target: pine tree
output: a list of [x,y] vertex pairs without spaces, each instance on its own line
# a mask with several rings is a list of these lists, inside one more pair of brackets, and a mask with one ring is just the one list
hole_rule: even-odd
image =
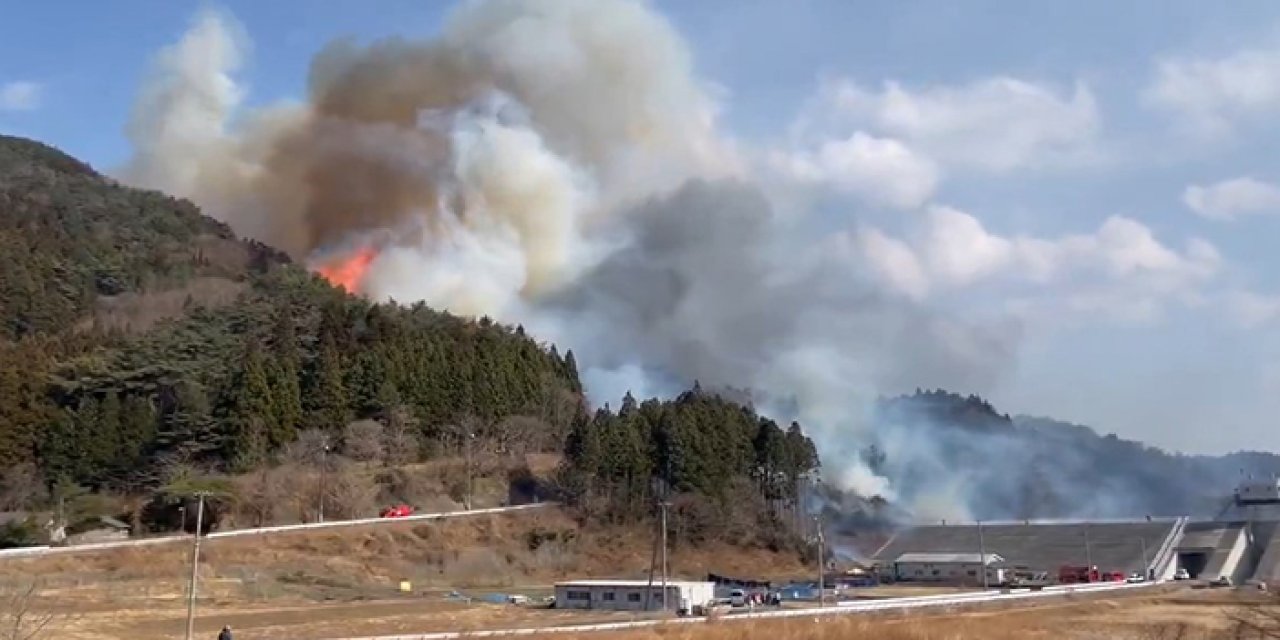
[[117,463],[122,477],[132,478],[145,477],[141,469],[144,454],[156,439],[156,415],[154,407],[148,398],[137,395],[130,395],[123,401],[119,415],[119,448],[117,456]]
[[205,389],[196,383],[184,381],[164,390],[161,402],[161,417],[156,440],[157,448],[162,457],[172,460],[188,462],[204,459],[208,454],[223,449],[224,436],[213,418],[209,399]]
[[582,393],[583,388],[579,380],[579,371],[573,351],[570,349],[565,352],[564,361],[563,374],[570,382],[572,391],[576,393]]
[[268,428],[268,440],[271,448],[277,448],[294,439],[303,419],[302,391],[300,381],[301,367],[298,342],[292,308],[283,305],[277,315],[272,337],[272,350],[274,357],[268,368],[268,374],[271,384],[271,395],[274,402],[275,416]]
[[269,363],[267,371],[270,381],[270,395],[274,403],[274,419],[270,422],[267,435],[268,444],[273,449],[280,447],[294,439],[301,424],[303,411],[298,372],[288,360]]
[[227,437],[223,443],[225,460],[232,461],[234,467],[241,470],[248,470],[243,464],[247,460],[259,460],[270,439],[269,425],[278,424],[276,411],[272,396],[272,385],[258,344],[251,342],[246,345],[232,403],[227,416]]
[[320,354],[315,363],[308,395],[310,427],[336,432],[350,421],[348,394],[345,384],[342,358],[335,344],[326,340],[322,345]]

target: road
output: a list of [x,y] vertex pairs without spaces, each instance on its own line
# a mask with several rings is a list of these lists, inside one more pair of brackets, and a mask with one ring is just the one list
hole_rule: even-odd
[[[484,515],[508,513],[555,506],[559,503],[546,502],[524,505],[421,514],[397,518],[369,518],[232,530],[214,532],[207,535],[206,539],[272,535],[292,532],[376,525],[388,525],[407,522],[437,520]],[[44,546],[0,550],[0,561],[4,559],[80,553],[113,549],[171,544],[191,540],[191,535],[178,535],[56,547]]]
[[[867,614],[875,612],[896,611],[904,614],[909,611],[937,607],[1001,604],[1005,602],[1060,597],[1074,594],[1132,590],[1153,587],[1159,582],[1130,584],[1126,583],[1107,583],[1087,585],[1064,585],[1046,588],[1040,591],[981,592],[900,598],[872,601],[854,601],[821,608],[789,609],[756,612],[720,617],[716,621],[735,622],[774,618],[818,617]],[[336,640],[450,640],[489,637],[546,634],[564,634],[634,629],[667,625],[700,624],[710,621],[705,616],[660,620],[643,620],[611,623],[499,629],[475,631],[439,632],[419,634],[352,637]]]

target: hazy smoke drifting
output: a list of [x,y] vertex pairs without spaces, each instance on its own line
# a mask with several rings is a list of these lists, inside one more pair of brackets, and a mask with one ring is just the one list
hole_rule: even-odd
[[921,385],[950,385],[982,391],[1013,353],[1007,327],[984,329],[946,320],[873,286],[850,266],[851,243],[805,235],[801,218],[778,215],[717,124],[717,104],[693,73],[688,50],[670,25],[643,3],[620,0],[495,0],[463,4],[433,41],[386,40],[366,47],[343,41],[329,46],[313,60],[307,103],[256,111],[238,111],[242,91],[230,80],[243,54],[239,31],[218,14],[203,14],[179,44],[163,53],[138,105],[130,131],[138,155],[124,173],[125,179],[190,197],[240,230],[309,260],[370,243],[381,249],[362,288],[372,297],[419,301],[461,312],[517,321],[578,353],[591,395],[603,402],[626,391],[665,393],[699,381],[759,390],[760,406],[784,418],[796,413],[819,442],[829,477],[862,492],[893,494],[889,482],[870,473],[857,456],[871,396]]

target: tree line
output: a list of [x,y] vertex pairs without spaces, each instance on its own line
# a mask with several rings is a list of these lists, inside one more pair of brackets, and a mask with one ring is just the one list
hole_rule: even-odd
[[559,480],[568,498],[596,516],[613,521],[632,522],[651,518],[657,500],[671,501],[679,530],[694,541],[735,531],[740,534],[764,530],[771,536],[794,532],[792,516],[802,508],[803,486],[820,467],[815,446],[795,421],[785,428],[748,406],[695,386],[672,400],[648,399],[641,403],[627,393],[616,412],[607,405],[575,422],[566,440],[564,464]]
[[0,406],[8,419],[0,433],[0,464],[35,462],[49,478],[66,478],[85,486],[129,489],[154,484],[166,464],[201,464],[234,473],[262,466],[306,428],[329,432],[338,443],[347,424],[366,418],[406,426],[412,438],[400,442],[413,461],[456,447],[466,433],[513,453],[558,450],[582,401],[573,353],[561,354],[524,336],[522,330],[487,321],[458,319],[419,305],[407,308],[349,297],[292,268],[266,275],[240,303],[216,310],[196,309],[189,317],[139,336],[129,336],[61,357],[57,340],[25,339],[2,347],[9,354],[0,365]]

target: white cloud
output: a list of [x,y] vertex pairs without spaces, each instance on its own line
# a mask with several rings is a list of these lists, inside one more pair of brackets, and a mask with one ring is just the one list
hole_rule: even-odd
[[1193,305],[1198,300],[1200,289],[1220,272],[1223,261],[1214,246],[1193,237],[1180,252],[1161,243],[1147,226],[1129,218],[1114,216],[1107,219],[1092,233],[1046,238],[1022,235],[1004,236],[990,232],[976,217],[952,207],[931,206],[920,226],[901,239],[893,238],[874,228],[859,231],[857,243],[864,265],[884,283],[910,297],[920,298],[927,292],[940,292],[985,286],[991,287],[1007,301],[1010,309],[1026,315],[1052,304],[1054,311],[1090,314],[1105,312],[1115,317],[1148,318],[1157,314],[1164,301],[1171,299]]
[[1176,115],[1188,129],[1200,135],[1213,136],[1229,133],[1238,121],[1280,112],[1280,49],[1254,49],[1240,51],[1217,58],[1167,58],[1158,61],[1153,78],[1142,94],[1147,105]]
[[815,151],[799,151],[792,153],[775,153],[770,157],[774,166],[790,177],[805,182],[826,184],[842,191],[856,195],[876,205],[904,209],[913,209],[921,206],[932,196],[939,180],[937,167],[929,160],[922,157],[897,140],[874,137],[858,130],[846,139],[832,139],[821,143]]
[[44,88],[38,83],[27,81],[14,81],[0,85],[0,111],[15,111],[34,110],[40,106]]
[[1191,185],[1186,188],[1183,195],[1183,202],[1197,214],[1210,219],[1229,220],[1243,215],[1265,213],[1280,213],[1280,187],[1246,176],[1218,182],[1207,186]]
[[1227,308],[1234,320],[1243,327],[1252,328],[1271,323],[1280,320],[1280,296],[1272,295],[1266,295],[1245,291],[1238,291],[1226,295]]
[[913,299],[919,300],[926,296],[930,287],[929,278],[912,248],[905,242],[888,236],[876,229],[868,229],[854,237],[853,243],[868,267],[876,277]]
[[886,82],[879,91],[867,89],[846,78],[826,81],[796,124],[796,133],[825,135],[851,127],[902,140],[906,144],[943,163],[992,172],[1004,172],[1026,167],[1092,158],[1100,119],[1094,95],[1083,82],[1077,82],[1070,92],[1014,78],[998,76],[959,86],[937,86],[912,89],[895,82]]

